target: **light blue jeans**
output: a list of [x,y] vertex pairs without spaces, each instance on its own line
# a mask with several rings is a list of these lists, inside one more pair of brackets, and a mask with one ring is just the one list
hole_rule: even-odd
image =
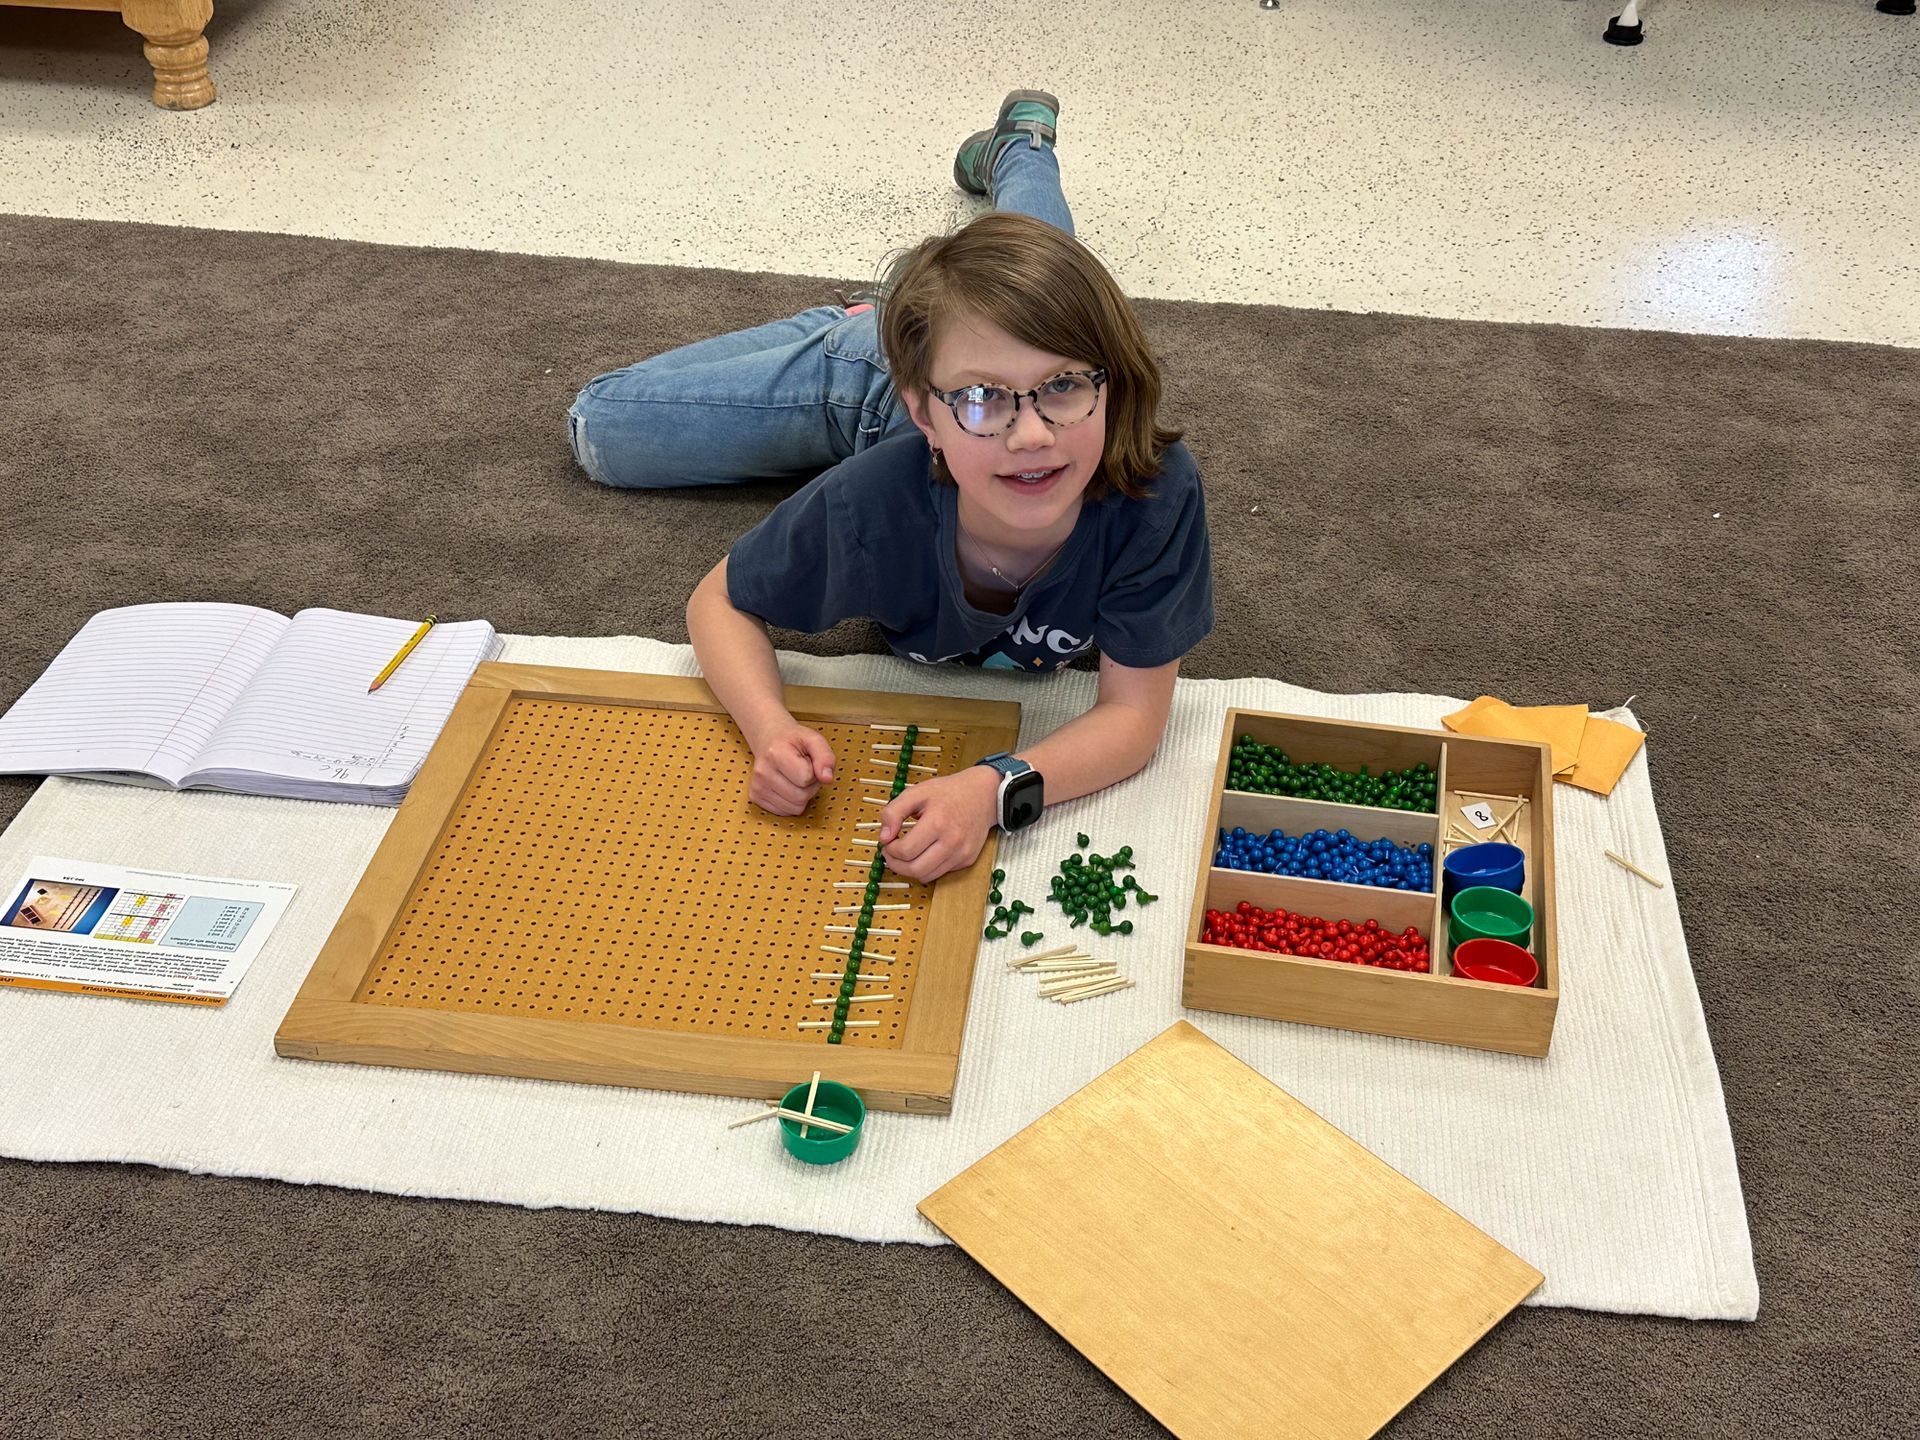
[[[881,355],[875,310],[850,315],[840,306],[822,306],[795,316],[668,351],[596,378],[584,387],[568,413],[569,437],[575,457],[591,477],[614,487],[657,488],[810,478],[873,443],[908,420]],[[994,208],[1033,216],[1074,233],[1052,147],[1033,148],[1021,138],[1005,146],[994,167]]]

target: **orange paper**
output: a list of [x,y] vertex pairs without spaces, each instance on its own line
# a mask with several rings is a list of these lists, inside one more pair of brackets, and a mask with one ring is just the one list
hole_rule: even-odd
[[1528,740],[1549,745],[1556,778],[1602,795],[1609,794],[1645,740],[1643,733],[1620,723],[1590,715],[1585,705],[1551,705],[1516,707],[1493,696],[1480,696],[1466,707],[1443,718],[1443,724],[1451,731],[1494,738]]
[[1579,758],[1583,733],[1589,717],[1586,705],[1558,705],[1515,707],[1492,696],[1481,696],[1462,710],[1443,718],[1443,723],[1452,731],[1494,738],[1529,740],[1548,744],[1552,753],[1552,766],[1557,777],[1573,769]]
[[1569,783],[1604,796],[1610,794],[1627,767],[1644,743],[1644,733],[1617,722],[1590,715],[1587,721],[1579,752],[1578,764],[1569,774],[1557,777]]

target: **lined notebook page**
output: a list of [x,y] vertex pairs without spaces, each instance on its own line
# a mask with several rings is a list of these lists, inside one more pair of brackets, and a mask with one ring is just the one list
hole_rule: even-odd
[[128,771],[149,774],[177,785],[192,767],[203,745],[290,625],[285,616],[238,604],[196,602],[187,604],[147,604],[104,610],[90,619],[0,721],[0,772]]
[[382,787],[405,784],[418,769],[477,664],[498,651],[500,643],[490,623],[477,621],[436,625],[379,691],[369,694],[366,687],[418,628],[418,622],[313,608],[298,612],[275,648],[203,748],[189,783],[223,783],[210,772],[266,774],[308,783]]

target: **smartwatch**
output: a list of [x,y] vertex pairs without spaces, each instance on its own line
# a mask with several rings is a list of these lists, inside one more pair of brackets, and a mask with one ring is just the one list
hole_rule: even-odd
[[976,763],[994,768],[1001,776],[998,794],[998,824],[1003,831],[1010,833],[1023,829],[1038,819],[1044,807],[1044,786],[1041,774],[1028,763],[1004,751],[984,757]]

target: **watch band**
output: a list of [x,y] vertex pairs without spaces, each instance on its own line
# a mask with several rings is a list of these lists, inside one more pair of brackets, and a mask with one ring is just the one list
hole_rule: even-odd
[[1026,773],[1034,768],[1027,762],[1016,758],[1009,752],[999,752],[984,757],[976,763],[992,767],[1002,775],[1008,777]]

